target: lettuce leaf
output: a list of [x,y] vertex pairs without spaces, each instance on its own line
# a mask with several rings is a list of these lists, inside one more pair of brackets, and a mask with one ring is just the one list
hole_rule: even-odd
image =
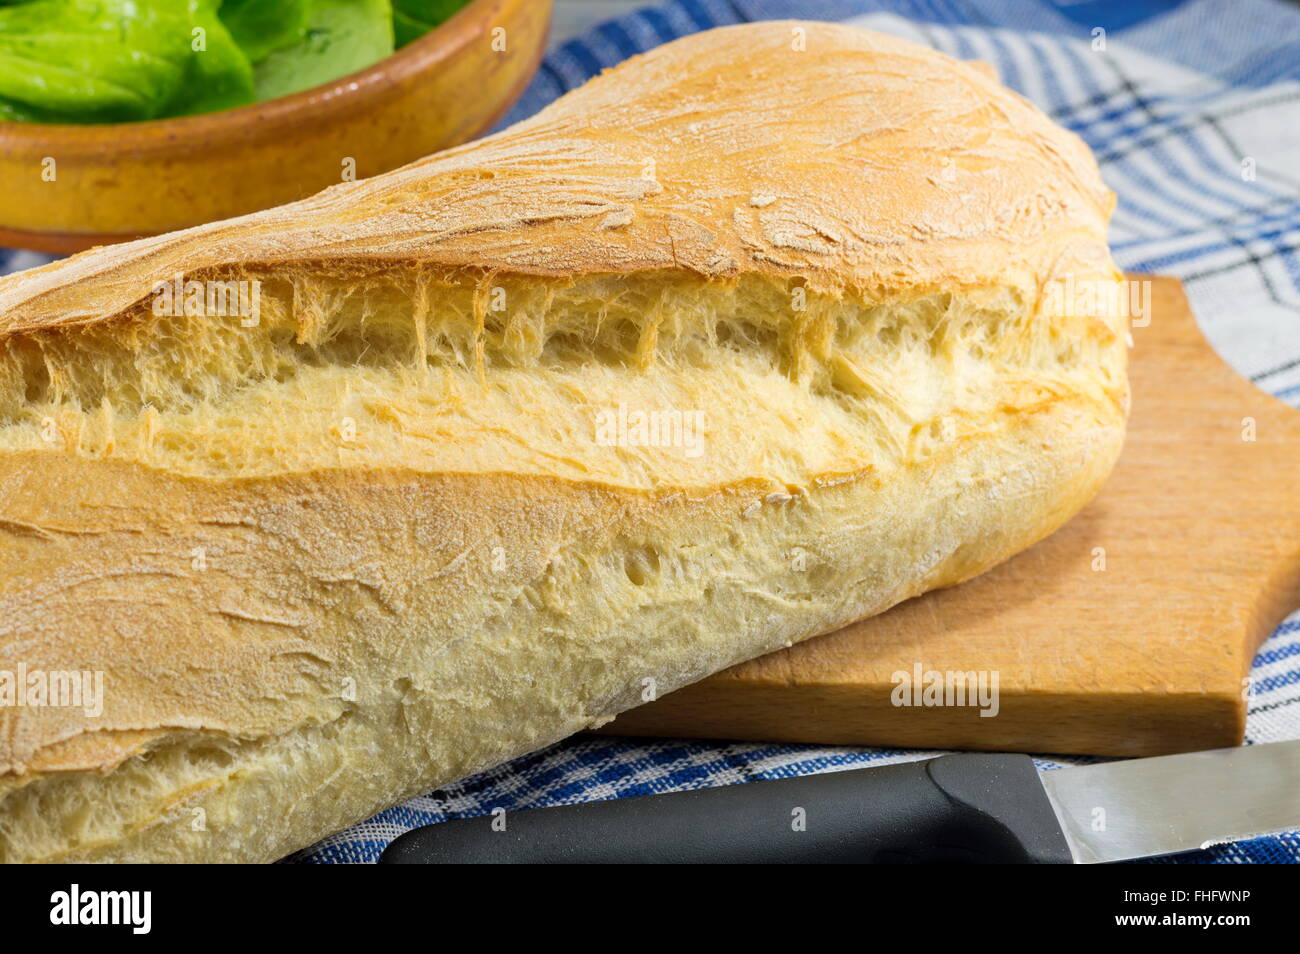
[[[197,0],[0,0],[0,121],[97,123],[140,120],[208,112],[277,97],[320,85],[370,65],[393,52],[396,14],[390,0]],[[424,18],[436,18],[464,6],[463,0],[401,0],[404,8]],[[423,32],[434,19],[418,19],[409,30]]]
[[266,100],[318,86],[372,64],[392,53],[394,48],[391,4],[388,0],[309,0],[305,35],[299,43],[273,52],[254,68],[258,99]]
[[447,20],[467,4],[468,0],[392,0],[394,10],[393,17],[396,44],[399,48],[413,41]]
[[[191,19],[191,54],[184,79],[165,115],[187,115],[214,111],[254,102],[256,98],[252,65],[217,14],[218,0],[189,0]],[[203,30],[203,49],[195,49],[198,40],[192,38],[196,27]]]
[[218,0],[30,0],[0,7],[0,116],[11,121],[90,123],[140,120],[221,109],[255,100],[252,67],[216,15]]
[[219,14],[234,40],[253,64],[259,63],[274,51],[294,45],[302,40],[307,26],[308,0],[223,0]]
[[161,3],[144,0],[35,0],[29,3],[0,8],[0,98],[47,113],[68,116],[70,121],[106,121],[148,119],[158,115],[174,97],[185,77],[190,51],[190,12],[186,3]]

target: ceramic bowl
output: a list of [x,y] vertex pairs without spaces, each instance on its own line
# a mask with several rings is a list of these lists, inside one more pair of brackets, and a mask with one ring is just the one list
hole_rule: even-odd
[[447,22],[376,64],[331,83],[282,98],[195,117],[90,126],[0,123],[0,245],[64,253],[234,216],[305,197],[349,177],[368,177],[470,139],[492,127],[524,90],[546,46],[552,0],[475,0]]

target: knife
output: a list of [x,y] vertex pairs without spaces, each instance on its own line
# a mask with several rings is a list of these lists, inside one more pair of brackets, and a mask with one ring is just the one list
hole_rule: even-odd
[[895,863],[918,862],[1016,863],[1097,863],[1176,853],[1300,827],[1300,740],[1057,769],[1040,773],[1026,755],[965,753],[884,766],[658,795],[592,802],[450,821],[414,829],[395,839],[382,854],[381,863]]

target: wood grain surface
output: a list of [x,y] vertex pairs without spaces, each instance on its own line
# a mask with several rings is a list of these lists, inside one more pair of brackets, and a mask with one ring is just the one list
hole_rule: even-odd
[[[1137,756],[1238,745],[1244,733],[1247,673],[1259,644],[1300,600],[1300,413],[1252,386],[1222,362],[1201,335],[1177,280],[1152,277],[1150,324],[1133,328],[1133,404],[1126,452],[1100,496],[1059,532],[978,579],[909,601],[880,616],[739,666],[618,717],[605,733]],[[911,672],[921,671],[997,673],[998,712],[986,718],[976,706],[894,706],[895,672]]]

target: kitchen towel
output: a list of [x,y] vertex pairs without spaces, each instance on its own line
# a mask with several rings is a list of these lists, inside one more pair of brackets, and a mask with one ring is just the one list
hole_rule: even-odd
[[[797,18],[841,21],[906,37],[962,59],[992,62],[1002,79],[1089,143],[1119,201],[1110,236],[1116,259],[1125,270],[1173,274],[1181,279],[1206,336],[1233,367],[1273,395],[1300,408],[1300,146],[1300,9],[1270,0],[742,0],[675,0],[610,21],[551,50],[508,122],[527,116],[596,73],[636,53],[700,29],[761,19]],[[293,857],[302,863],[372,862],[392,838],[419,824],[488,813],[792,776],[924,757],[926,752],[808,745],[602,739],[574,738],[382,813]],[[1257,743],[1300,738],[1300,617],[1297,612],[1264,644],[1253,665],[1247,741]],[[1180,855],[1178,863],[1300,862],[1300,831]],[[48,261],[36,254],[0,250],[0,273]],[[1083,760],[1044,757],[1043,770]]]

